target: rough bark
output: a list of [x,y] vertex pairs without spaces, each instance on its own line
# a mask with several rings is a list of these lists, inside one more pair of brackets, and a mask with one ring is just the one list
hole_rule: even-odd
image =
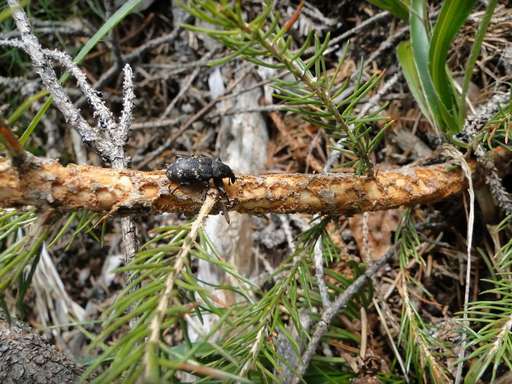
[[[255,176],[238,176],[236,183],[224,186],[233,204],[230,209],[240,212],[255,214],[270,212],[281,213],[303,212],[308,213],[345,214],[394,208],[403,205],[407,206],[438,201],[454,195],[466,188],[466,181],[460,168],[451,162],[427,166],[407,167],[390,170],[378,170],[373,178],[344,173],[323,175],[311,174],[266,174]],[[196,213],[204,200],[204,190],[190,187],[181,187],[169,182],[163,170],[147,172],[124,169],[119,170],[89,166],[69,165],[65,167],[55,161],[36,159],[22,170],[14,168],[7,159],[0,157],[0,206],[5,208],[31,205],[43,208],[49,206],[65,210],[80,208],[101,212],[134,213],[143,211]]]
[[10,326],[0,314],[0,382],[4,384],[26,383],[57,384],[74,383],[78,382],[82,370],[75,362],[46,342],[39,336],[35,334],[26,326],[23,323],[16,321]]

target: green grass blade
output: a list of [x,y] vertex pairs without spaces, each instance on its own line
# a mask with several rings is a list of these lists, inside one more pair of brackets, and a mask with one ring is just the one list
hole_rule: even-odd
[[[23,133],[20,138],[20,143],[23,147],[27,143],[30,137],[39,123],[51,106],[53,102],[53,98],[49,97],[38,111],[35,116],[32,120],[29,125]],[[30,101],[32,102],[38,99],[39,92],[34,99],[33,97]],[[30,107],[30,104],[23,102],[22,106]],[[40,96],[44,96],[48,94],[47,90],[42,92],[45,92]],[[10,116],[9,121],[13,120]],[[19,111],[16,109],[15,113]]]
[[26,110],[28,110],[32,104],[48,94],[48,91],[44,90],[41,90],[35,94],[30,96],[24,100],[8,118],[8,124],[12,126],[16,121],[22,117]]
[[74,59],[74,64],[79,64],[94,47],[118,24],[136,8],[144,0],[129,0],[122,5],[105,23],[87,42],[82,48],[78,54]]

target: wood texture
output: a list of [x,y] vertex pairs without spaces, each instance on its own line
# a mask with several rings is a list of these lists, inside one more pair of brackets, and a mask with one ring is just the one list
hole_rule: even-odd
[[78,382],[82,369],[72,360],[54,347],[48,344],[39,336],[31,331],[29,327],[20,322],[15,321],[9,326],[4,317],[0,314],[0,382],[4,384],[27,383],[62,384]]
[[[385,209],[438,201],[454,195],[466,188],[466,181],[459,167],[451,162],[429,166],[407,167],[391,170],[377,170],[374,178],[344,174],[317,175],[313,174],[266,174],[255,176],[238,176],[236,183],[229,185],[226,180],[225,187],[232,204],[230,209],[246,213],[257,214],[269,212],[280,213],[306,212],[311,213],[347,214]],[[194,213],[198,211],[204,198],[204,191],[191,187],[180,187],[168,181],[163,170],[148,172],[72,165],[64,166],[55,161],[36,159],[22,170],[13,167],[7,159],[0,157],[0,207],[17,207],[30,205],[43,208],[52,207],[65,210],[81,208],[99,212],[125,213],[148,212],[175,212]]]

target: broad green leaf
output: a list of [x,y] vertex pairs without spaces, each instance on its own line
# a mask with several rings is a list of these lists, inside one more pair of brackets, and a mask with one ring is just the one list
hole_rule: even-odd
[[434,121],[425,95],[422,88],[418,72],[414,60],[411,43],[406,40],[398,45],[397,50],[397,56],[404,75],[408,84],[410,90],[414,98],[418,104],[422,112],[433,125]]
[[435,89],[431,75],[430,68],[430,59],[429,55],[430,49],[430,41],[425,24],[425,0],[412,0],[410,14],[411,38],[411,42],[414,59],[422,88],[436,127],[444,132],[457,129],[457,120],[448,111],[440,99]]
[[484,16],[481,21],[472,47],[470,56],[467,63],[464,76],[462,91],[459,101],[460,104],[459,109],[459,123],[461,127],[464,124],[466,105],[465,101],[474,68],[488,27],[497,4],[497,0],[489,0]]
[[[457,114],[457,110],[456,93],[453,86],[453,81],[447,69],[446,65],[449,49],[456,35],[466,20],[474,5],[475,0],[452,0],[444,2],[441,11],[434,28],[430,48],[430,70],[432,77],[433,84],[442,102],[450,114],[454,116]],[[460,130],[455,126],[453,127],[447,127],[451,130]]]

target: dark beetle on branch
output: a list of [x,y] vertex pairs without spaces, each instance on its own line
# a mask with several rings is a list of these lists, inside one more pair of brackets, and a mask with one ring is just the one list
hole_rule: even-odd
[[199,186],[207,188],[211,179],[213,179],[214,184],[221,194],[230,203],[223,186],[222,178],[228,178],[232,184],[236,181],[236,177],[230,167],[222,162],[219,158],[215,159],[203,156],[194,156],[186,158],[179,158],[173,163],[169,165],[166,171],[167,177],[172,181],[183,186]]

